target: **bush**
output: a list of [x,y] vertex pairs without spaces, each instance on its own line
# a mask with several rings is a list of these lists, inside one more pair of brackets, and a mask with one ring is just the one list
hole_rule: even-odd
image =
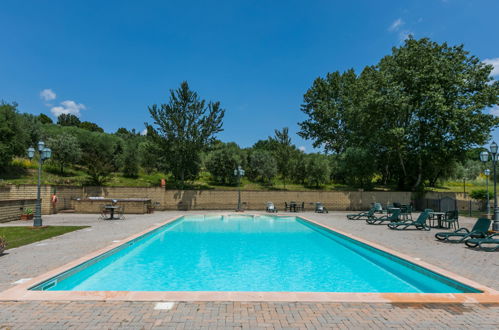
[[272,179],[277,175],[277,165],[276,161],[270,152],[262,150],[257,150],[250,154],[249,161],[249,167],[247,171],[248,178],[251,180],[256,180],[260,181],[264,183],[270,184]]
[[210,173],[214,181],[221,184],[231,184],[235,183],[236,179],[234,174],[234,170],[240,165],[242,160],[241,153],[238,147],[234,145],[223,145],[221,148],[210,153],[206,162],[206,168]]
[[329,164],[327,158],[322,155],[317,154],[313,155],[309,155],[306,167],[307,179],[309,185],[313,185],[317,188],[322,184],[327,183],[329,178],[330,172]]
[[[485,189],[479,189],[471,191],[470,196],[472,198],[478,200],[486,201],[487,199],[487,190]],[[489,201],[493,196],[493,192],[490,192],[489,190]]]

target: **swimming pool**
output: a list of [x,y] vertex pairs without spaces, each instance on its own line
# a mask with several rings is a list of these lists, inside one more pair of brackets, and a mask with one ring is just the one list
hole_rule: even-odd
[[31,290],[58,291],[237,291],[270,292],[386,292],[409,293],[475,293],[480,291],[350,238],[297,217],[257,216],[184,216],[143,236],[137,238],[31,288]]

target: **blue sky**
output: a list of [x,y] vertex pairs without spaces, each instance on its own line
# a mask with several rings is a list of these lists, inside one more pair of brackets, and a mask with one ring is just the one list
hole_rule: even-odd
[[417,38],[426,37],[455,44],[464,43],[465,48],[483,60],[488,59],[496,64],[495,74],[499,75],[499,0],[355,1],[61,1],[20,1],[3,0],[0,4],[0,98],[8,102],[17,101],[22,112],[51,114],[69,111],[80,114],[81,119],[95,122],[111,133],[120,127],[143,129],[145,121],[151,121],[146,106],[167,101],[169,89],[176,88],[185,79],[204,99],[220,101],[226,110],[223,133],[218,136],[224,141],[235,141],[244,147],[270,135],[276,128],[289,127],[295,144],[311,151],[311,141],[305,141],[297,136],[298,122],[306,119],[299,109],[304,94],[315,78],[333,71],[354,68],[358,71],[367,65],[374,64],[411,33]]

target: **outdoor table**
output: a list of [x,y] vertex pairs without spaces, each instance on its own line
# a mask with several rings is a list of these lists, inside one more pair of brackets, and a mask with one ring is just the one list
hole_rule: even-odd
[[114,217],[115,211],[115,210],[119,208],[119,206],[107,205],[105,205],[104,208],[110,212],[110,217],[106,218],[106,220],[110,220],[119,219]]
[[289,205],[289,211],[292,212],[297,212],[296,208],[297,204],[296,202],[292,201],[291,201]]
[[436,227],[432,226],[434,228],[445,228],[442,225],[442,221],[445,216],[446,213],[444,212],[430,212],[431,217],[434,219],[433,217],[435,217],[436,218],[438,223]]

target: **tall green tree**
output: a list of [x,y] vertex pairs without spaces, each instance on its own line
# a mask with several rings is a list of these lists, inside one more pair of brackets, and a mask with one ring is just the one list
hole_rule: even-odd
[[234,143],[228,143],[220,146],[209,154],[205,165],[215,182],[222,184],[232,184],[236,182],[236,177],[234,174],[234,170],[240,165],[242,165],[242,153],[239,147]]
[[313,154],[308,156],[306,168],[307,178],[308,184],[317,188],[322,184],[327,183],[329,179],[330,171],[329,163],[327,159],[324,155],[317,154]]
[[269,140],[273,141],[275,146],[274,154],[276,158],[278,170],[282,176],[284,187],[286,187],[286,183],[291,173],[291,156],[295,148],[294,147],[291,142],[291,139],[289,135],[289,131],[288,127],[285,127],[281,130],[275,130],[275,134],[274,137],[269,137]]
[[82,121],[78,126],[83,129],[94,132],[99,132],[103,133],[104,131],[103,129],[96,124],[88,121]]
[[80,119],[75,115],[71,114],[61,114],[58,116],[57,123],[58,125],[65,126],[76,126],[78,127],[81,123]]
[[60,167],[60,173],[63,174],[64,172],[64,168],[67,164],[74,163],[79,161],[81,157],[81,150],[80,146],[76,137],[67,133],[63,133],[51,138],[47,141],[48,146],[52,149],[52,159],[58,163]]
[[407,39],[402,47],[395,48],[375,66],[366,67],[358,77],[350,70],[343,74],[338,73],[330,74],[325,79],[319,78],[305,95],[302,110],[308,115],[308,119],[301,123],[301,135],[314,140],[314,146],[322,146],[328,151],[340,153],[351,147],[372,150],[377,166],[377,172],[386,180],[397,184],[400,189],[421,190],[427,182],[434,182],[458,161],[462,160],[467,150],[485,143],[490,137],[491,129],[499,125],[499,120],[485,112],[488,107],[499,103],[499,81],[492,82],[490,76],[492,66],[485,64],[465,50],[462,45],[450,46],[446,43],[439,44],[424,37],[418,40]]
[[277,175],[278,171],[277,167],[277,163],[271,152],[264,150],[258,150],[258,149],[250,153],[248,165],[247,175],[251,180],[258,181],[262,182],[266,184],[271,184],[273,178]]
[[0,102],[0,169],[8,165],[14,156],[24,155],[27,147],[28,147],[27,142],[28,138],[25,133],[21,116],[17,113],[17,104],[15,103],[10,104],[8,103]]
[[185,180],[197,177],[200,169],[200,153],[208,147],[214,140],[216,134],[222,131],[222,126],[225,110],[221,108],[219,102],[207,102],[199,98],[198,94],[190,89],[188,83],[183,81],[178,89],[170,91],[170,98],[168,104],[153,105],[149,107],[149,111],[154,121],[154,125],[148,125],[148,136],[161,146],[162,150],[168,157],[166,166],[172,173],[175,179],[180,181],[182,188]]
[[46,115],[42,113],[38,116],[38,118],[41,124],[53,124],[53,120],[49,117]]

